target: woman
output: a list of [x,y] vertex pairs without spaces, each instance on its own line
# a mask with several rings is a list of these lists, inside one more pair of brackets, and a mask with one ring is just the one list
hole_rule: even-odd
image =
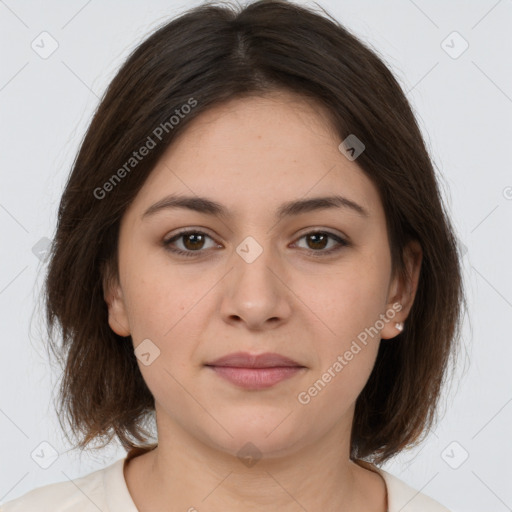
[[[107,444],[115,435],[128,451],[127,457],[81,478],[40,487],[4,505],[2,511],[130,511],[307,510],[384,512],[447,511],[445,507],[377,466],[416,443],[433,424],[440,392],[459,333],[463,292],[456,240],[441,200],[433,167],[409,104],[391,72],[375,54],[334,20],[285,1],[258,1],[242,9],[203,5],[164,25],[136,49],[112,81],[88,129],[62,198],[46,283],[47,318],[51,337],[58,324],[63,343],[50,346],[65,362],[59,416],[68,420],[82,450],[99,438]],[[145,422],[155,418],[158,441],[151,444]]]

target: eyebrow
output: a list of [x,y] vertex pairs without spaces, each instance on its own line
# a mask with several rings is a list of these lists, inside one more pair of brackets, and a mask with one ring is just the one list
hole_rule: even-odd
[[[196,212],[221,218],[229,218],[233,217],[233,213],[223,205],[206,197],[169,195],[163,198],[148,208],[141,216],[143,220],[155,214],[164,210],[179,208],[191,210]],[[368,211],[360,205],[353,201],[341,195],[334,195],[332,196],[319,197],[290,201],[282,204],[277,210],[275,215],[278,220],[288,217],[318,210],[340,208],[352,210],[362,217],[369,217]]]

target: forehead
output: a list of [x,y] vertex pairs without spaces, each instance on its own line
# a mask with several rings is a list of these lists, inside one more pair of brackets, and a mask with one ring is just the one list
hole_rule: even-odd
[[279,93],[268,96],[239,98],[216,106],[198,115],[166,150],[131,206],[139,212],[170,193],[213,198],[241,216],[249,205],[267,210],[297,199],[338,194],[361,205],[372,215],[383,214],[377,189],[355,162],[347,159],[338,149],[340,142],[324,111],[316,103],[292,94]]
[[[243,146],[236,143],[251,138],[259,145],[274,148],[281,147],[292,154],[299,154],[297,145],[299,141],[316,144],[320,142],[326,144],[336,138],[329,116],[323,105],[313,100],[291,92],[275,91],[261,96],[249,96],[233,99],[209,108],[192,121],[180,136],[187,139],[187,145],[212,144],[219,148],[230,148],[234,154],[235,149],[241,152],[251,152],[252,146]],[[172,146],[179,145],[179,138]],[[167,151],[172,153],[172,147]]]

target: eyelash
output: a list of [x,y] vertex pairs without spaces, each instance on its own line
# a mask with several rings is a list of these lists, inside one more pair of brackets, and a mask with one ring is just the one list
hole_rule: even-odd
[[[342,249],[351,245],[349,242],[339,236],[327,231],[318,230],[309,232],[301,236],[298,240],[299,240],[310,235],[321,234],[325,234],[330,238],[335,240],[339,245],[328,250],[312,250],[304,249],[307,253],[314,257],[325,257],[341,250]],[[195,234],[205,235],[209,238],[213,240],[207,233],[197,230],[185,230],[178,233],[171,238],[162,242],[166,250],[178,255],[188,257],[193,257],[202,252],[206,252],[204,250],[190,251],[192,250],[185,251],[171,246],[171,243],[186,235]]]

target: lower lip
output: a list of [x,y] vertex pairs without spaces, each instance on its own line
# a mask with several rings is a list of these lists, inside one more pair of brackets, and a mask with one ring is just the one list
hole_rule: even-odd
[[258,368],[249,368],[218,366],[210,366],[218,375],[238,386],[247,389],[262,389],[270,387],[297,374],[304,367],[280,367]]

